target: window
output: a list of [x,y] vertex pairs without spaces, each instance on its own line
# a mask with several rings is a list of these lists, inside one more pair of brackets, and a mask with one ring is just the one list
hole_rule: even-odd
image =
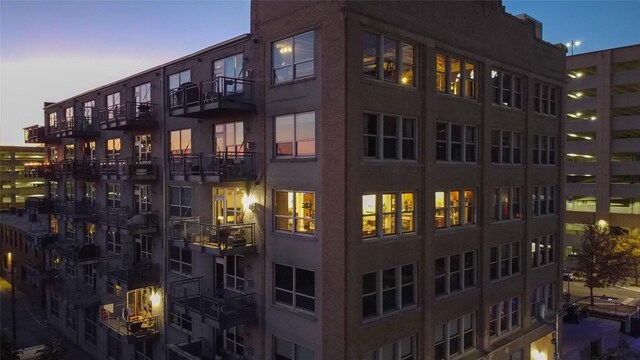
[[494,94],[493,99],[493,103],[512,108],[522,109],[523,80],[521,76],[514,75],[497,70],[491,70],[492,86]]
[[83,113],[84,119],[88,121],[88,124],[91,124],[92,121],[94,116],[95,100],[91,100],[83,103]]
[[228,354],[232,354],[241,357],[244,355],[244,343],[245,333],[243,324],[238,326],[232,327],[223,330],[225,339],[224,344],[224,348]]
[[533,163],[541,165],[556,165],[556,139],[555,137],[540,135],[534,135],[533,146]]
[[136,261],[152,261],[152,237],[148,235],[135,234],[134,239],[136,247]]
[[557,110],[558,100],[557,96],[559,92],[557,87],[539,83],[536,83],[534,93],[534,109],[536,113],[544,114],[548,115],[557,116],[558,112]]
[[107,159],[112,161],[120,158],[121,148],[121,142],[120,138],[115,138],[111,139],[107,139],[106,142],[106,151]]
[[173,74],[169,76],[169,89],[175,89],[179,87],[180,85],[191,82],[191,74],[190,69],[189,69]]
[[436,296],[443,296],[474,288],[476,284],[475,252],[465,252],[467,253],[453,255],[439,258],[435,260],[435,290]]
[[50,315],[54,317],[59,318],[59,306],[58,299],[54,297],[50,297]]
[[516,242],[506,244],[490,248],[489,266],[490,280],[497,280],[515,275],[520,273],[520,243]]
[[275,205],[275,217],[274,222],[275,226],[275,230],[303,234],[314,234],[315,230],[315,193],[311,192],[275,191],[274,197]]
[[310,31],[293,37],[274,42],[272,46],[273,64],[273,80],[274,84],[278,84],[291,81],[302,78],[314,75],[314,32]]
[[550,234],[538,237],[531,240],[532,267],[537,267],[542,266],[553,263],[555,259],[555,236]]
[[184,331],[188,332],[192,332],[192,318],[188,314],[176,311],[174,313],[173,310],[170,314],[170,318],[171,324]]
[[545,304],[547,310],[553,310],[554,306],[553,283],[548,283],[540,286],[534,289],[531,295],[531,317],[535,319],[537,311],[538,304]]
[[176,130],[170,132],[170,155],[191,155],[191,128],[186,129]]
[[67,160],[73,160],[75,159],[75,155],[74,151],[75,147],[74,144],[66,144],[64,147],[64,159]]
[[75,242],[75,225],[72,219],[67,219],[65,222],[65,237],[67,241],[70,241]]
[[244,256],[238,255],[225,256],[225,288],[241,292],[244,291],[245,287],[244,269],[245,265],[244,266],[245,261]]
[[192,271],[192,255],[191,251],[175,246],[171,246],[170,255],[170,267],[171,271],[177,273],[185,275],[190,275]]
[[151,100],[151,83],[148,82],[134,87],[134,98],[135,102],[139,104],[142,103],[149,103]]
[[243,122],[235,122],[215,125],[215,146],[216,152],[224,152],[232,154],[240,152],[244,152],[244,129]]
[[523,352],[524,351],[520,350],[509,355],[509,357],[505,359],[508,360],[522,360],[523,358]]
[[52,199],[56,199],[58,196],[58,182],[56,181],[50,181],[49,184],[49,197]]
[[283,304],[291,307],[295,309],[313,313],[315,312],[315,273],[312,271],[279,264],[274,264],[274,301],[279,304]]
[[440,360],[449,359],[464,353],[471,351],[475,349],[475,339],[476,335],[475,330],[475,314],[467,314],[467,315],[454,319],[443,324],[435,327],[435,359]]
[[84,196],[88,202],[92,204],[95,202],[96,194],[96,185],[95,183],[85,182],[83,185],[83,190]]
[[413,87],[415,86],[415,46],[411,44],[390,38],[386,36],[365,31],[363,34],[363,53],[362,57],[363,65],[363,73],[365,76]]
[[84,308],[84,337],[86,342],[95,346],[97,345],[97,317],[98,309],[94,306]]
[[363,238],[368,238],[381,237],[415,232],[415,197],[413,192],[403,192],[401,193],[388,193],[366,194],[362,196],[362,226]]
[[384,346],[374,351],[365,357],[366,360],[413,360],[417,359],[416,342],[416,336],[409,336],[398,341]]
[[192,212],[191,211],[192,191],[191,187],[179,186],[170,186],[170,216],[175,217],[190,217]]
[[147,213],[151,211],[151,206],[152,198],[151,185],[146,185],[134,184],[134,214],[142,214]]
[[121,239],[119,231],[116,229],[111,229],[107,231],[107,251],[116,255],[122,254],[121,253]]
[[275,157],[280,158],[284,158],[311,157],[315,156],[315,112],[302,113],[280,116],[275,117]]
[[533,215],[536,216],[551,215],[555,214],[555,186],[551,185],[546,186],[534,186],[532,197]]
[[213,68],[213,73],[214,77],[226,77],[234,79],[242,78],[243,60],[243,54],[239,53],[225,58],[214,61]]
[[73,308],[68,306],[66,309],[66,327],[71,330],[75,332],[77,329],[77,316],[76,312]]
[[135,341],[135,360],[153,360],[153,351],[152,340],[144,340],[140,341]]
[[521,164],[522,162],[521,156],[522,152],[522,136],[520,132],[508,131],[507,130],[491,129],[491,162],[501,164]]
[[435,222],[436,228],[448,228],[462,226],[466,226],[475,224],[475,190],[466,189],[464,190],[455,190],[437,191],[435,194]]
[[[137,163],[146,164],[151,163],[152,157],[152,138],[150,134],[142,134],[134,136],[134,159]],[[137,108],[136,111],[140,111]]]
[[512,298],[502,301],[496,304],[491,305],[489,309],[489,332],[490,338],[499,337],[518,327],[520,323],[520,312],[519,297],[512,297]]
[[362,278],[362,315],[364,320],[384,316],[414,306],[416,302],[417,285],[415,264],[408,264],[400,266],[373,272],[364,274]]
[[314,360],[314,352],[309,349],[294,343],[293,342],[277,336],[273,336],[274,360]]
[[444,93],[471,98],[476,98],[476,81],[477,67],[475,63],[459,57],[446,55],[439,52],[436,56],[436,91]]
[[116,279],[112,278],[107,278],[107,294],[108,294],[117,298],[120,298],[122,294],[122,288],[120,284],[118,284]]
[[108,343],[107,344],[107,354],[109,359],[118,360],[122,359],[122,345],[118,333],[109,329],[107,332]]
[[117,183],[107,183],[106,203],[106,207],[120,207],[121,201],[121,184]]
[[57,118],[57,114],[56,112],[52,112],[48,114],[48,119],[49,131],[57,131],[57,125],[58,123]]
[[506,187],[504,188],[494,188],[492,192],[492,205],[494,210],[493,213],[492,221],[518,220],[522,218],[521,209],[521,205],[522,201],[521,196],[521,189],[518,187]]
[[447,123],[437,123],[436,148],[436,157],[437,161],[450,162],[456,162],[477,163],[477,139],[475,126]]
[[417,146],[416,135],[417,137],[416,119],[407,117],[379,114],[364,114],[363,142],[363,157],[368,160],[416,160]]

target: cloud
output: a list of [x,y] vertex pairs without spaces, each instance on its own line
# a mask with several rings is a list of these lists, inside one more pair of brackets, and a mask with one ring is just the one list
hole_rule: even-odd
[[167,59],[132,57],[41,57],[7,61],[3,60],[0,65],[1,76],[0,81],[0,144],[15,145],[24,145],[22,127],[38,124],[44,124],[43,105],[46,101],[57,102],[81,93],[164,63]]

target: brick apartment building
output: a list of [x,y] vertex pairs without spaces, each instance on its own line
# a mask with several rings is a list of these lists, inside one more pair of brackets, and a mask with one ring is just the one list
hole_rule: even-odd
[[567,232],[566,253],[571,253],[580,240],[584,223],[601,223],[609,225],[610,229],[620,234],[640,232],[640,184],[638,180],[640,173],[640,45],[635,45],[575,55],[567,58],[567,78],[566,165],[566,210]]
[[33,169],[47,179],[47,199],[30,201],[27,208],[58,234],[49,265],[56,274],[47,294],[49,322],[101,359],[449,359],[453,358],[530,359],[552,358],[551,328],[535,320],[532,311],[540,302],[553,310],[560,301],[561,246],[563,237],[562,182],[563,125],[565,82],[565,48],[541,40],[541,24],[525,16],[507,15],[500,1],[448,2],[351,1],[251,2],[251,32],[63,101],[44,104],[44,124],[25,129],[29,142],[45,143],[47,164]]

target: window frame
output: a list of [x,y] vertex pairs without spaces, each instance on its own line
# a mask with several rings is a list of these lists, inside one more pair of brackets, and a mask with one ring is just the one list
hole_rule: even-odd
[[555,234],[547,234],[536,237],[531,240],[531,267],[535,269],[555,264],[556,254],[555,255],[556,248],[556,238]]
[[[492,202],[493,214],[491,220],[494,223],[510,221],[519,221],[523,220],[523,205],[522,188],[517,186],[515,187],[500,187],[492,188]],[[504,219],[502,196],[506,191],[507,198],[508,216]],[[515,210],[516,204],[519,209],[517,218]],[[515,201],[516,197],[519,201]]]
[[[386,192],[366,193],[362,195],[363,202],[362,213],[362,237],[363,241],[396,237],[409,236],[417,234],[416,223],[416,204],[417,198],[416,191],[403,191],[397,192]],[[364,197],[375,195],[375,214],[364,213]],[[364,229],[365,218],[369,218],[373,216],[375,219],[375,229],[372,235],[366,236]],[[394,216],[394,232],[386,235],[383,227],[385,216]],[[384,195],[392,195],[394,199],[395,210],[390,211],[385,209],[384,204]],[[403,226],[403,218],[406,214],[410,214],[412,225],[410,231],[404,231]],[[413,201],[408,211],[409,205],[405,206],[402,198],[406,195],[411,195]]]
[[[315,236],[317,226],[315,217],[317,204],[315,191],[289,190],[274,190],[273,195],[274,210],[273,213],[273,231],[279,233],[288,233],[301,236]],[[291,214],[286,215],[278,214],[277,203],[277,193],[287,193],[287,198],[291,194],[292,207]],[[309,194],[313,195],[311,206],[311,209],[307,209],[303,207],[297,208],[296,200],[298,195],[303,196]],[[278,219],[286,219],[291,220],[291,230],[283,229],[278,227]],[[298,221],[303,221],[303,229],[306,229],[304,224],[308,224],[308,229],[305,231],[299,231],[297,225]],[[305,203],[304,198],[301,206],[309,202]],[[309,216],[305,216],[305,209]],[[298,213],[304,214],[298,217]]]
[[117,208],[121,206],[122,200],[122,184],[118,183],[110,182],[106,182],[106,192],[105,196],[106,198],[105,207],[110,208]]
[[[362,51],[362,74],[364,78],[378,80],[387,83],[396,84],[404,87],[417,88],[417,71],[418,47],[415,42],[401,40],[392,36],[388,36],[376,31],[367,30],[363,30],[363,34],[361,43]],[[375,63],[376,75],[372,76],[365,73],[365,65],[372,62],[364,63],[364,46],[363,42],[365,37],[365,33],[376,38],[376,51],[374,62]],[[385,39],[395,42],[395,55],[393,61],[389,58],[385,58]],[[395,64],[395,79],[391,80],[387,79],[384,66],[387,62]],[[404,56],[405,52],[405,46],[411,47],[412,58],[411,63],[407,63]],[[405,82],[405,69],[412,69],[412,79]]]
[[[445,130],[446,140],[439,140],[436,135],[436,162],[439,163],[466,164],[478,164],[479,161],[478,156],[478,126],[474,125],[448,122],[436,122],[436,134],[440,133],[437,126],[441,125],[445,125]],[[461,126],[461,133],[460,142],[454,142],[452,139],[452,126]],[[460,161],[452,160],[452,148],[453,144],[460,144],[460,153],[461,159]],[[439,159],[438,150],[440,144],[445,144],[445,155],[446,159]],[[467,141],[468,130],[473,130],[474,138],[474,142],[470,144]],[[473,146],[473,160],[467,160],[467,150],[469,146]]]
[[[436,299],[444,298],[453,295],[461,293],[474,289],[478,286],[478,282],[477,278],[478,274],[477,267],[477,250],[454,254],[436,258],[434,261],[436,263],[434,275],[434,292]],[[452,290],[451,285],[451,280],[452,274],[456,274],[459,278],[459,289]],[[451,270],[451,258],[457,256],[459,259],[459,266],[457,270]],[[444,272],[441,274],[438,273],[438,267],[437,263],[444,258]],[[439,293],[438,286],[438,279],[442,279],[444,288],[442,293]],[[470,270],[472,274],[472,284],[467,285],[467,274]],[[467,265],[467,260],[470,256],[472,264],[470,268]]]
[[[290,265],[281,264],[273,262],[273,267],[273,303],[290,309],[291,310],[308,314],[315,314],[317,310],[316,277],[316,272],[312,270],[302,268]],[[298,288],[298,270],[313,273],[313,286],[310,288],[313,289],[313,295],[301,293]],[[277,286],[278,281],[277,278],[277,267],[280,266],[291,270],[291,289],[282,288]],[[298,296],[313,301],[313,310],[298,306]],[[278,299],[278,292],[290,294],[291,298],[291,303],[284,302]]]
[[[175,218],[191,217],[192,215],[193,190],[191,186],[169,186],[169,213],[170,217]],[[183,204],[185,196],[184,195],[188,188],[189,193],[190,201],[189,205]],[[172,193],[172,189],[177,189],[179,199],[173,199]],[[173,215],[176,208],[179,215]]]
[[534,83],[534,109],[535,113],[552,117],[558,117],[558,107],[559,103],[558,99],[559,87],[539,82]]
[[[493,104],[504,107],[520,110],[524,110],[525,96],[523,89],[524,89],[524,76],[493,68],[490,74],[493,93],[492,105]],[[509,103],[504,102],[505,92],[509,93]],[[505,88],[505,77],[509,77],[509,88]]]
[[[409,263],[382,269],[362,274],[362,288],[361,295],[362,299],[361,304],[362,308],[361,315],[364,323],[391,316],[408,310],[417,307],[418,279],[417,280],[418,271],[418,267],[417,263]],[[364,284],[365,277],[375,273],[376,288],[376,292],[366,293]],[[375,314],[369,314],[365,315],[364,309],[365,298],[375,296],[375,303],[376,307]],[[396,308],[384,310],[385,298],[385,291],[394,291],[395,293],[393,300]],[[385,288],[384,272],[390,270],[394,270],[394,286]],[[410,266],[411,276],[410,282],[403,278],[403,270],[407,269]],[[406,288],[411,288],[411,297],[406,300],[403,293]]]
[[[190,250],[182,248],[178,246],[171,246],[169,249],[169,270],[173,273],[178,274],[189,277],[192,275],[193,267],[193,255]],[[178,258],[174,258],[174,252],[171,250],[177,249],[179,256]],[[188,261],[184,255],[189,254]]]
[[[306,158],[304,159],[314,158],[317,156],[316,141],[316,121],[315,110],[311,111],[279,115],[274,117],[274,158],[279,159],[291,159]],[[299,139],[297,134],[298,124],[298,116],[313,114],[313,138]],[[292,138],[287,142],[278,142],[278,120],[282,120],[288,117],[293,117],[292,130]],[[298,155],[298,142],[308,142],[313,140],[313,154],[305,155]],[[277,144],[287,144],[291,142],[291,155],[284,154],[280,156],[278,151],[279,145]]]
[[532,198],[532,214],[534,217],[551,216],[555,216],[557,211],[556,207],[557,205],[556,200],[557,194],[555,185],[538,185],[533,187]]
[[286,342],[290,348],[288,353],[292,356],[289,360],[298,360],[298,353],[299,355],[298,349],[303,349],[311,353],[315,359],[315,352],[308,348],[300,345],[291,340],[272,334],[272,345],[273,359],[279,359],[285,356],[277,353],[278,349],[278,338],[284,346]]
[[533,144],[532,149],[533,153],[533,157],[532,161],[534,165],[556,166],[557,162],[557,142],[555,136],[546,135],[534,134],[533,139]]
[[107,252],[116,255],[122,255],[122,239],[119,230],[114,228],[110,228],[106,234],[106,246]]
[[[523,161],[522,160],[523,149],[522,142],[522,132],[513,130],[497,129],[491,129],[491,164],[512,165],[522,165]],[[505,146],[503,143],[505,133],[510,133],[510,142],[509,146]],[[509,152],[510,161],[505,161],[504,156],[504,152],[505,150]],[[494,142],[496,131],[498,144],[495,144]],[[497,154],[497,162],[494,158],[494,150]],[[518,161],[516,161],[516,153],[517,155]],[[515,146],[517,142],[519,146]]]
[[[316,38],[315,30],[309,30],[292,36],[273,41],[271,44],[271,85],[278,85],[295,82],[296,81],[314,77],[316,72],[315,64],[316,56]],[[306,59],[298,62],[295,55],[296,51],[296,39],[307,34],[313,34],[313,48],[312,46],[313,54],[311,59]],[[276,61],[275,54],[277,44],[286,42],[289,41],[290,47],[291,59],[289,64],[281,65],[276,66],[275,59]],[[303,75],[299,77],[296,76],[296,71],[297,65],[312,62],[312,72],[309,74]],[[279,81],[277,80],[276,71],[287,67],[291,67],[291,78]]]
[[[443,229],[452,229],[470,227],[476,226],[477,218],[477,192],[475,188],[462,188],[458,189],[435,190],[434,205],[436,217],[434,219],[436,223],[435,228],[437,232]],[[459,192],[462,196],[462,201],[459,200],[458,211],[461,215],[458,224],[452,225],[450,220],[452,205],[451,207],[450,196],[451,192]],[[466,211],[469,206],[464,195],[468,192],[472,192],[473,198],[473,205],[472,203],[473,210],[472,221],[468,222],[466,220]],[[440,208],[444,211],[444,226],[438,226],[438,220],[437,213]],[[444,207],[436,207],[437,195],[438,193],[443,193]]]
[[[464,354],[476,350],[478,342],[477,337],[478,334],[477,329],[476,313],[473,312],[451,320],[441,324],[437,325],[434,334],[434,346],[435,354],[434,359],[437,360],[450,359]],[[454,353],[451,353],[452,339],[457,337],[458,350]],[[466,338],[469,333],[471,334],[471,344],[469,347],[465,347]],[[468,317],[470,324],[469,330],[465,326],[465,321]],[[451,334],[454,322],[457,329],[457,333]],[[438,357],[438,350],[441,345],[442,347],[442,357]],[[440,340],[438,334],[442,334]],[[437,331],[439,327],[441,331]]]
[[[363,115],[363,136],[362,157],[364,161],[371,162],[418,162],[418,135],[419,131],[418,126],[418,117],[384,113],[370,112],[366,111]],[[394,139],[396,144],[395,149],[395,158],[386,158],[384,150],[385,139]],[[394,117],[396,122],[395,131],[395,136],[385,135],[385,119],[390,119]],[[376,134],[368,133],[368,121],[373,119],[374,116],[376,120]],[[368,138],[375,138],[375,156],[368,155],[367,150],[370,152]],[[409,155],[405,157],[405,142],[409,143],[413,142],[412,148],[413,158]],[[412,130],[413,132],[413,137],[405,136],[405,131],[409,126],[409,122],[413,122]]]
[[[418,358],[417,353],[417,335],[413,335],[405,337],[393,342],[378,348],[366,355],[365,360],[387,360],[382,358],[385,353],[385,348],[391,348],[393,353],[393,360],[414,360]],[[408,347],[410,348],[409,353],[403,353],[407,344],[408,341]]]
[[554,287],[554,283],[546,283],[535,287],[531,293],[531,316],[532,320],[536,320],[537,308],[538,303],[544,303],[548,311],[553,310],[555,306]]
[[[489,336],[490,342],[508,334],[520,328],[521,320],[521,310],[522,308],[520,298],[519,296],[514,296],[489,306],[488,317],[488,324],[487,328],[489,332]],[[503,330],[503,319],[506,318],[506,328]],[[492,324],[494,322],[494,333],[491,332]],[[514,325],[514,318],[516,322]]]
[[[437,50],[436,53],[435,69],[436,77],[436,81],[435,85],[436,93],[443,94],[470,99],[477,99],[478,79],[479,66],[477,61],[470,60],[464,57]],[[452,71],[451,72],[452,59],[457,59],[460,63],[460,69],[459,76],[461,81],[459,94],[454,93],[451,89],[451,85]],[[444,71],[443,75],[439,75],[443,72],[438,71],[438,57],[444,57]],[[467,65],[469,64],[474,65],[472,78],[467,75]],[[443,76],[444,88],[441,89],[439,85],[439,76]],[[468,84],[473,84],[472,94],[468,96]]]
[[[522,274],[521,251],[522,246],[521,246],[520,242],[510,242],[512,243],[503,244],[491,247],[489,250],[488,266],[489,264],[489,278],[490,282],[496,282],[514,277]],[[504,275],[502,265],[506,262],[507,266],[507,274]],[[507,256],[504,255],[506,246],[507,252]],[[495,250],[495,259],[492,254]],[[495,276],[491,273],[495,270]],[[517,266],[517,270],[513,269]]]

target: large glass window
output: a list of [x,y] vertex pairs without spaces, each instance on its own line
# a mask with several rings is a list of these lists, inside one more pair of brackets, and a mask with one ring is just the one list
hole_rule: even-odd
[[416,336],[411,336],[400,339],[400,340],[386,345],[372,352],[365,357],[366,360],[413,360],[417,359],[416,340]]
[[518,187],[504,187],[502,188],[494,188],[492,192],[492,200],[493,212],[492,221],[520,220],[522,216],[521,212],[522,206],[521,189]]
[[447,123],[437,123],[436,128],[436,157],[437,161],[450,162],[456,162],[477,163],[477,135],[476,126]]
[[151,100],[151,83],[148,82],[134,87],[134,99],[136,103],[149,103]]
[[191,73],[190,69],[189,69],[173,74],[169,76],[169,89],[175,89],[179,87],[180,85],[191,82]]
[[413,192],[402,192],[400,193],[388,193],[368,194],[362,195],[362,232],[364,238],[371,238],[402,234],[415,232],[415,196]]
[[314,352],[307,348],[280,337],[274,335],[273,340],[273,348],[274,354],[273,356],[274,360],[314,360]]
[[440,360],[451,359],[476,348],[476,335],[475,314],[469,314],[462,317],[454,319],[443,324],[435,327],[435,359]]
[[273,82],[276,84],[287,82],[306,77],[312,76],[314,72],[314,32],[310,31],[293,37],[274,42],[272,47],[273,63]]
[[475,287],[476,283],[476,269],[475,252],[465,252],[467,253],[457,254],[435,259],[435,292],[436,296],[444,296],[462,291],[468,290]]
[[556,139],[555,137],[540,135],[534,135],[533,146],[533,163],[541,165],[556,165]]
[[245,288],[245,277],[244,273],[245,267],[245,261],[244,256],[238,255],[225,256],[225,287],[229,289],[242,292]]
[[535,319],[538,309],[537,311],[538,304],[544,304],[548,311],[554,309],[554,283],[548,283],[539,286],[534,289],[531,294],[531,317]]
[[120,207],[121,203],[121,183],[107,183],[106,186],[107,191],[106,194],[106,207]]
[[532,267],[537,267],[542,266],[553,263],[555,260],[555,235],[549,234],[532,239],[531,242]]
[[151,185],[134,184],[134,214],[142,214],[146,213],[151,212],[152,194],[151,189]]
[[455,190],[437,191],[435,194],[435,222],[436,228],[445,228],[471,225],[475,224],[475,190],[469,189],[463,190]]
[[49,130],[50,132],[54,132],[58,130],[57,128],[58,126],[57,113],[55,112],[50,112],[52,113],[48,113],[48,120]]
[[110,253],[117,255],[121,254],[121,250],[122,246],[121,237],[119,231],[116,229],[111,229],[107,231],[107,240],[106,244],[107,250]]
[[491,72],[493,93],[494,91],[493,99],[493,103],[504,106],[513,108],[522,109],[523,103],[522,99],[523,84],[522,77],[504,72],[499,70],[492,70]]
[[219,124],[215,125],[215,152],[226,152],[230,154],[240,153],[244,151],[244,129],[243,122],[234,122],[230,123]]
[[415,59],[416,53],[414,45],[391,38],[386,36],[365,31],[363,34],[362,44],[363,48],[362,58],[363,64],[363,75],[386,81],[408,86],[415,86]]
[[279,116],[275,117],[275,157],[280,158],[312,157],[316,155],[315,142],[315,112],[307,112],[295,114]]
[[416,267],[414,263],[400,266],[369,273],[363,274],[362,281],[362,315],[364,320],[387,315],[394,312],[411,307],[416,304],[417,285],[416,276]]
[[191,155],[191,128],[176,130],[170,132],[170,155]]
[[436,58],[436,91],[458,96],[462,96],[472,98],[476,98],[476,84],[477,68],[476,63],[457,56],[453,56],[442,53],[437,53]]
[[[120,92],[115,92],[117,93],[108,94],[106,97],[107,110],[117,110],[121,103],[120,100]],[[117,118],[116,117],[117,111],[107,111],[108,117],[109,120]]]
[[289,191],[275,191],[274,196],[275,212],[274,226],[275,230],[304,234],[315,234],[315,193],[311,192]]
[[557,87],[548,85],[546,84],[536,83],[534,93],[534,111],[537,113],[549,115],[553,116],[557,116],[558,112],[557,105],[558,107],[558,94],[559,92]]
[[191,217],[192,187],[180,186],[170,186],[170,216],[175,217]]
[[489,308],[489,332],[490,338],[494,338],[499,337],[518,327],[520,323],[520,308],[519,297],[516,296],[492,305]]
[[113,138],[111,139],[107,139],[106,142],[106,151],[107,159],[112,160],[116,160],[120,158],[121,152],[121,139],[119,138]]
[[186,249],[176,246],[170,246],[170,270],[173,272],[185,275],[191,275],[192,271],[192,254],[190,250]]
[[491,159],[492,163],[507,164],[521,164],[522,162],[521,156],[522,152],[522,137],[520,132],[495,129],[491,129]]
[[497,280],[519,274],[520,272],[520,243],[516,242],[505,244],[490,248],[489,267],[490,280]]
[[279,304],[283,304],[302,311],[315,313],[315,273],[312,271],[280,264],[274,264],[274,301]]
[[366,160],[416,160],[417,144],[416,138],[417,134],[416,123],[416,119],[412,118],[399,116],[378,114],[364,114],[363,142],[363,155]]

